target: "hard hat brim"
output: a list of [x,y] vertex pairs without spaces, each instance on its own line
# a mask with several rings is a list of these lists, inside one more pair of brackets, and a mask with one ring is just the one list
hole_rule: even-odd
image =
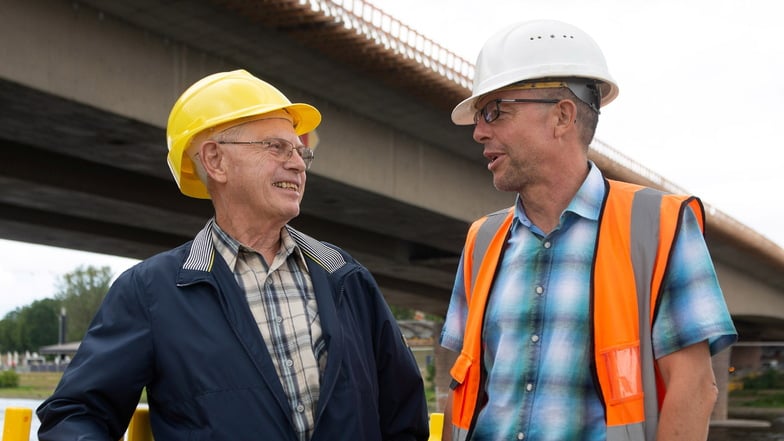
[[[514,83],[509,84],[486,91],[481,90],[460,102],[453,110],[451,114],[451,118],[454,124],[459,125],[474,125],[474,117],[477,110],[476,106],[476,102],[486,95],[501,89]],[[600,82],[600,89],[602,94],[601,107],[603,107],[615,99],[618,95],[619,90],[617,85],[613,82],[608,81],[606,78],[593,78]],[[526,81],[535,79],[526,79]]]
[[312,131],[319,126],[322,119],[320,112],[314,107],[310,105],[302,103],[294,103],[290,105],[282,107],[294,117],[294,128],[297,135],[302,135]]

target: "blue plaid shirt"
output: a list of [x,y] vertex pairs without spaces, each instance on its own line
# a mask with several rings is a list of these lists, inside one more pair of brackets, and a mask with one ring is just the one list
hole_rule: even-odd
[[[606,432],[603,408],[590,371],[593,355],[590,339],[589,294],[591,270],[601,204],[605,193],[602,174],[592,163],[589,175],[570,204],[561,216],[559,226],[546,236],[526,216],[518,196],[510,236],[488,302],[483,332],[483,360],[487,375],[488,402],[478,415],[473,440],[605,440]],[[671,269],[664,281],[659,314],[653,328],[654,355],[659,358],[695,343],[708,340],[713,354],[735,342],[736,333],[719,286],[708,250],[694,215],[688,209],[670,263]],[[441,337],[441,346],[454,351],[460,351],[467,314],[461,260]]]

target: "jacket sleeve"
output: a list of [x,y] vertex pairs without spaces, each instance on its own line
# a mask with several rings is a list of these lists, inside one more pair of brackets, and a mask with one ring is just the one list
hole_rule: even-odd
[[77,352],[53,394],[38,407],[37,414],[41,424],[38,434],[41,441],[70,439],[91,440],[118,440],[123,435],[138,403],[142,390],[150,376],[152,353],[148,312],[139,300],[142,289],[133,277],[134,271],[130,270],[119,277],[110,289],[83,339]]
[[428,437],[428,414],[423,381],[417,363],[375,281],[368,273],[367,289],[375,303],[374,344],[379,393],[379,412],[382,436],[384,440],[414,440],[425,441]]

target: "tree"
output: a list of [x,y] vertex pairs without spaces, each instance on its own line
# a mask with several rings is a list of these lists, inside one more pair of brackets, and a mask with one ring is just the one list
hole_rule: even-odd
[[18,327],[17,322],[21,309],[18,308],[6,314],[7,315],[0,322],[0,352],[4,353],[10,351],[19,351],[20,349]]
[[31,304],[8,313],[0,323],[0,352],[14,351],[21,352],[29,350],[36,351],[42,346],[56,344],[58,339],[58,320],[59,302],[52,299],[36,300]]
[[106,266],[99,268],[91,266],[84,267],[80,266],[72,272],[63,275],[57,284],[58,290],[55,297],[65,309],[67,326],[66,341],[78,341],[82,339],[93,317],[96,313],[111,283],[112,275],[110,267]]
[[112,275],[108,266],[100,268],[80,266],[73,271],[62,276],[57,283],[58,291],[53,299],[38,300],[29,305],[10,312],[0,321],[0,352],[15,351],[38,351],[40,347],[58,343],[59,331],[59,318],[61,307],[65,308],[67,315],[66,341],[77,341],[81,340],[109,288]]
[[414,310],[407,308],[395,305],[389,305],[391,311],[396,320],[410,320],[414,318]]
[[37,351],[42,346],[50,345],[58,343],[58,317],[60,306],[60,302],[53,299],[43,299],[32,302],[34,303],[21,309],[18,320],[21,337],[21,348],[18,350],[28,350]]

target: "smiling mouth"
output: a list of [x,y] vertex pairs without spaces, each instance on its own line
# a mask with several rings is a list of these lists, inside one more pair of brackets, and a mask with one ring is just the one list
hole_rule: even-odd
[[296,184],[289,182],[277,182],[272,185],[279,188],[292,190],[297,191],[299,190],[299,186]]

